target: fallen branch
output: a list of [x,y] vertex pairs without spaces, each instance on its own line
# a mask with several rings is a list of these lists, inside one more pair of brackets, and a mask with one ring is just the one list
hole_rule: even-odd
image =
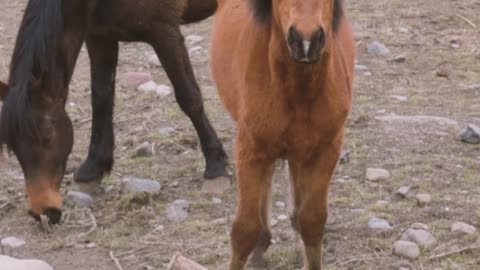
[[459,249],[449,252],[442,253],[437,255],[430,256],[429,259],[430,260],[436,260],[444,258],[449,256],[466,252],[471,252],[476,250],[480,250],[480,246],[470,246],[472,247],[468,247],[460,249]]
[[193,261],[187,258],[182,256],[178,251],[172,258],[167,268],[167,270],[208,270],[208,269]]
[[459,14],[455,14],[455,15],[463,20],[469,24],[475,29],[476,29],[476,25],[470,20],[463,16]]
[[114,255],[113,251],[110,251],[109,254],[110,257],[114,262],[118,270],[123,270],[123,269],[119,261]]

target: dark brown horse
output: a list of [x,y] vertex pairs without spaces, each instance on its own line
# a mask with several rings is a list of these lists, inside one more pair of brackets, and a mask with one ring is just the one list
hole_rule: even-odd
[[214,24],[212,55],[213,74],[223,103],[237,124],[236,161],[238,188],[238,207],[231,234],[232,255],[229,270],[243,270],[249,255],[253,252],[251,261],[254,266],[265,267],[267,263],[264,254],[270,243],[269,212],[272,174],[275,160],[280,158],[288,160],[293,194],[294,210],[291,218],[293,226],[303,240],[305,255],[304,270],[321,270],[321,247],[327,216],[329,183],[341,151],[345,122],[351,106],[352,84],[354,69],[355,48],[350,24],[343,11],[341,0],[220,0]]
[[0,91],[4,98],[0,121],[0,145],[5,144],[14,152],[22,167],[26,181],[29,211],[36,218],[43,214],[49,217],[52,222],[58,222],[61,216],[61,197],[59,189],[68,156],[72,150],[73,136],[72,124],[65,110],[69,84],[81,46],[85,40],[91,62],[93,120],[90,146],[88,156],[74,176],[76,183],[98,183],[113,167],[114,135],[112,117],[114,104],[115,76],[120,41],[136,41],[145,42],[153,46],[174,88],[177,101],[184,112],[191,120],[198,134],[206,163],[205,178],[210,179],[226,175],[226,155],[221,144],[204,111],[201,93],[197,85],[180,28],[181,24],[193,23],[209,17],[215,12],[217,5],[215,0],[56,0],[29,0],[18,34],[11,65],[8,94],[3,86]]

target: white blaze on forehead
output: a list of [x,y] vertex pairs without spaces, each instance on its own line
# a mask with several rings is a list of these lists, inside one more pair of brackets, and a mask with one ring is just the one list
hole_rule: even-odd
[[303,47],[305,55],[306,56],[308,57],[308,53],[310,49],[311,43],[311,41],[303,40]]

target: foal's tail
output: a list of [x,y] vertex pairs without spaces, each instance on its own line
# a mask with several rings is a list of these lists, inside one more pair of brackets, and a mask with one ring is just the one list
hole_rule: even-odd
[[[0,117],[0,147],[4,142],[12,149],[14,137],[25,136],[30,139],[36,139],[36,127],[32,112],[31,103],[32,97],[30,91],[32,83],[50,88],[54,87],[53,82],[59,80],[54,80],[55,72],[57,69],[57,55],[63,23],[62,14],[63,0],[29,0],[19,29],[10,68],[9,91],[4,101]],[[40,89],[31,89],[34,91],[40,91]]]

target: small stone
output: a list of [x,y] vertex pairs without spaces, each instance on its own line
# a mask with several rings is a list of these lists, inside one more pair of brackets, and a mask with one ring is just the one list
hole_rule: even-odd
[[373,74],[370,72],[366,72],[362,75],[366,76],[370,76]]
[[175,129],[170,127],[164,127],[159,129],[159,133],[163,135],[167,135],[171,133],[175,132]]
[[411,189],[411,186],[402,186],[404,187],[400,187],[396,192],[396,195],[401,196],[399,197],[405,198],[407,197]]
[[390,174],[387,170],[379,168],[368,168],[366,172],[366,176],[369,181],[377,182],[383,180],[389,179],[391,175]]
[[462,131],[459,136],[460,140],[463,142],[473,144],[480,144],[480,127],[477,126],[472,124],[468,124]]
[[348,163],[350,157],[351,151],[348,149],[342,149],[342,151],[340,155],[339,162],[340,164],[344,164]]
[[399,27],[398,30],[400,33],[408,33],[409,31],[409,29],[404,27]]
[[368,67],[364,65],[356,64],[355,67],[355,71],[358,72],[363,72],[368,70]]
[[191,35],[186,36],[185,40],[189,43],[191,44],[200,42],[204,40],[205,39],[201,36],[195,34],[191,34]]
[[1,240],[1,244],[3,247],[12,248],[17,248],[22,246],[26,244],[27,243],[23,240],[16,237],[7,237]]
[[150,66],[157,67],[161,67],[161,63],[157,55],[155,54],[150,54],[152,55],[148,56],[148,61],[150,65]]
[[286,207],[286,203],[282,201],[279,201],[275,202],[275,207],[280,208],[282,209]]
[[467,224],[463,222],[457,222],[451,225],[451,231],[455,233],[472,234],[476,232],[477,231],[475,227],[471,225]]
[[65,201],[66,204],[72,206],[72,207],[85,208],[89,208],[93,206],[94,202],[93,198],[88,194],[81,192],[73,191],[69,191],[66,196]]
[[468,87],[469,90],[478,91],[480,91],[480,83],[476,83],[478,84],[474,84]]
[[145,192],[152,194],[158,194],[160,191],[161,187],[160,183],[154,180],[149,179],[129,178],[125,178],[122,182],[122,191],[125,193],[129,193],[131,194]]
[[173,222],[180,223],[185,221],[188,217],[189,216],[187,210],[186,212],[183,208],[173,204],[172,204],[166,208],[166,218],[171,221]]
[[227,224],[227,220],[224,218],[221,218],[214,220],[210,223],[214,226],[221,226]]
[[137,87],[138,92],[139,91],[146,92],[151,92],[156,90],[157,86],[157,85],[154,81],[150,80],[150,81],[144,83]]
[[401,240],[394,243],[393,250],[394,255],[407,258],[410,259],[417,259],[420,255],[420,250],[418,246],[414,243],[406,241]]
[[441,69],[437,71],[436,74],[439,77],[446,78],[450,76],[450,72],[448,70],[444,69]]
[[407,58],[407,55],[405,53],[401,53],[403,54],[400,54],[394,57],[393,61],[397,63],[402,63],[406,62]]
[[451,47],[454,49],[458,49],[462,46],[460,44],[452,43],[451,42]]
[[87,244],[84,246],[88,249],[91,249],[96,247],[97,245],[94,243],[92,242]]
[[270,222],[270,225],[272,228],[276,226],[279,222],[277,219],[273,218],[272,218]]
[[104,191],[105,193],[109,193],[113,192],[114,189],[115,191],[115,186],[111,185],[108,185],[104,187]]
[[150,73],[146,72],[128,72],[119,76],[119,84],[123,86],[123,87],[132,88],[136,88],[143,84],[152,80],[152,77]]
[[368,227],[373,230],[382,231],[388,231],[393,229],[393,228],[389,223],[388,221],[380,218],[373,217],[369,220],[368,225]]
[[144,142],[136,148],[135,149],[132,155],[132,159],[133,158],[150,157],[154,155],[154,149],[153,145],[148,142]]
[[285,221],[289,219],[287,215],[282,215],[284,214],[280,215],[276,218],[280,221]]
[[3,255],[0,255],[0,261],[1,269],[8,270],[54,270],[50,265],[43,261],[34,259],[23,260]]
[[389,54],[390,53],[390,49],[388,49],[383,43],[376,41],[374,41],[367,46],[367,51],[370,55],[379,56],[385,56]]
[[178,187],[179,186],[179,182],[177,181],[172,182],[169,186],[172,187]]
[[425,230],[409,229],[403,233],[401,237],[401,240],[413,242],[417,244],[421,247],[427,249],[432,247],[436,245],[437,241],[433,234],[428,231]]
[[166,85],[157,85],[157,87],[155,89],[155,93],[160,97],[166,97],[172,93],[171,87],[170,87]]
[[189,52],[189,55],[197,54],[201,52],[203,49],[203,47],[201,46],[197,46],[190,48],[188,52]]
[[427,205],[431,203],[431,196],[428,194],[417,194],[416,196],[417,204],[422,207]]
[[391,98],[399,102],[404,102],[408,100],[408,98],[404,96],[395,95],[391,95]]
[[155,230],[158,231],[164,231],[165,230],[165,226],[163,225],[159,225],[155,227]]
[[222,202],[223,201],[219,198],[213,197],[212,199],[212,203],[215,204],[221,204]]

